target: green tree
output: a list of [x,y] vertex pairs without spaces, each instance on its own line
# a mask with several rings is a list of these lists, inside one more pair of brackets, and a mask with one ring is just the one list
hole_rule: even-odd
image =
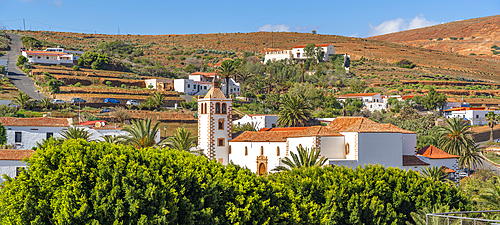
[[429,167],[424,167],[421,172],[422,176],[426,178],[428,178],[434,181],[449,182],[451,181],[447,178],[448,176],[448,175],[444,170],[442,167],[431,166],[433,167],[427,166]]
[[81,139],[88,140],[92,135],[87,131],[83,128],[71,127],[69,127],[67,131],[63,131],[61,132],[61,136],[65,139]]
[[236,70],[237,72],[237,68],[234,64],[232,60],[226,60],[221,63],[221,66],[218,72],[218,73],[221,77],[221,79],[225,79],[226,87],[226,97],[228,97],[230,96],[229,91],[229,85],[231,77],[235,76]]
[[349,80],[348,83],[349,86],[351,91],[353,91],[357,93],[363,93],[366,88],[367,87],[365,82],[354,78],[353,78]]
[[185,128],[179,127],[174,134],[174,135],[167,138],[166,141],[162,142],[163,146],[164,146],[181,151],[189,151],[191,147],[195,146],[195,142],[197,139],[197,137],[191,137],[192,133],[186,130]]
[[316,46],[315,43],[311,43],[307,44],[304,48],[304,52],[306,57],[308,58],[312,58],[316,55],[315,46]]
[[160,108],[164,103],[165,96],[161,93],[159,92],[155,92],[152,97],[152,102],[153,104],[156,108]]
[[493,142],[493,131],[494,127],[500,120],[500,119],[499,115],[495,114],[495,112],[494,111],[490,111],[486,116],[486,120],[489,122],[487,123],[490,128],[490,142]]
[[283,166],[278,166],[272,171],[288,171],[295,168],[310,167],[314,167],[316,166],[321,167],[327,162],[327,158],[323,157],[319,158],[320,151],[315,149],[310,149],[300,146],[295,149],[297,149],[298,155],[292,152],[290,152],[292,159],[285,157],[281,162],[289,167]]
[[322,47],[319,46],[315,48],[315,57],[317,61],[318,62],[319,62],[323,61],[325,53],[326,52],[324,52]]
[[[130,133],[126,138],[125,144],[131,145],[137,148],[145,148],[149,147],[156,146],[156,142],[155,140],[158,133],[158,129],[160,122],[155,123],[157,124],[152,125],[152,118],[147,118],[144,120],[133,120],[131,125],[126,126],[121,130]],[[158,143],[159,146],[163,145],[163,143]]]
[[45,110],[49,110],[53,108],[52,100],[50,98],[44,97],[46,98],[41,99],[39,103],[39,106],[43,108]]
[[22,55],[19,55],[17,59],[16,67],[17,66],[21,66],[28,62],[28,59]]
[[91,64],[91,68],[95,70],[102,70],[106,69],[106,68],[110,61],[107,55],[99,55],[97,59]]
[[55,79],[50,79],[47,83],[47,84],[49,87],[49,91],[52,93],[56,93],[60,92],[60,88],[63,84],[63,82],[58,80],[54,78]]
[[305,126],[308,122],[311,117],[311,114],[309,106],[303,99],[303,97],[295,96],[284,95],[281,100],[279,112],[278,125],[282,127],[290,127]]
[[460,167],[464,168],[468,168],[467,173],[472,169],[476,168],[482,165],[482,161],[483,159],[479,154],[481,150],[478,145],[474,144],[473,145],[466,149],[460,156],[459,163]]
[[428,94],[422,98],[422,104],[427,110],[431,110],[438,109],[441,111],[445,104],[447,99],[446,95],[442,93],[438,93],[433,87],[430,87]]
[[496,210],[500,209],[500,185],[498,181],[500,181],[500,177],[496,176],[486,181],[489,185],[480,189],[478,195],[474,196],[474,199],[483,204],[482,207],[483,207],[488,210]]
[[458,118],[451,118],[446,121],[446,126],[439,127],[438,131],[441,136],[438,140],[438,144],[439,148],[450,154],[454,155],[461,156],[468,151],[473,147],[475,142],[472,138],[472,133],[469,128],[471,127],[465,123],[467,122],[461,120]]
[[32,101],[33,101],[31,97],[23,92],[20,91],[16,97],[14,97],[14,99],[11,104],[19,105],[21,109],[23,109]]
[[238,125],[232,125],[232,129],[233,133],[247,131],[258,131],[258,124],[254,122],[249,122],[251,123],[247,123]]
[[2,145],[6,143],[7,141],[6,133],[6,129],[5,126],[3,126],[0,122],[0,145]]

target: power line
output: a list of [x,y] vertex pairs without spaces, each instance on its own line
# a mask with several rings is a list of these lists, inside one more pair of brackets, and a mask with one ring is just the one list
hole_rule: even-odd
[[28,21],[39,24],[47,26],[59,28],[64,29],[77,31],[88,32],[92,33],[91,32],[93,31],[87,30],[75,29],[73,28],[63,27],[55,25],[48,24],[35,21],[26,19]]

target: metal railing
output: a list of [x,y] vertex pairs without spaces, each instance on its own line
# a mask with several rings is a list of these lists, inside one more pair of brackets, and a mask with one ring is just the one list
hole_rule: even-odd
[[434,213],[426,214],[426,224],[429,225],[489,225],[500,224],[500,210],[488,210],[486,211],[472,211],[454,212],[438,213]]

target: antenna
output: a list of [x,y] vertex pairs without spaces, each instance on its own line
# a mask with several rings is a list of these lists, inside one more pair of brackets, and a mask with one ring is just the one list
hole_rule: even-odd
[[26,30],[25,27],[25,19],[23,17],[23,22],[24,30]]
[[118,35],[120,35],[120,28],[118,26]]

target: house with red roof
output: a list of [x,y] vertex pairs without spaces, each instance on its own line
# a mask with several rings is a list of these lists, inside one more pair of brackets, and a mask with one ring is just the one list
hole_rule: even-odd
[[22,170],[27,167],[26,163],[23,160],[26,158],[30,158],[33,153],[34,155],[34,150],[29,150],[7,149],[0,149],[0,183],[4,182],[3,176],[4,174],[12,178],[16,178]]
[[440,167],[448,174],[450,180],[459,181],[459,160],[460,156],[454,155],[449,154],[438,148],[432,145],[428,145],[420,149],[417,153],[418,158],[422,160],[423,162],[427,163],[431,166],[435,166]]
[[381,93],[353,93],[351,94],[346,94],[338,97],[337,99],[342,102],[345,102],[347,98],[352,98],[361,100],[363,103],[363,110],[367,110],[371,112],[378,111],[387,110],[387,103],[383,101],[383,99]]
[[62,64],[73,65],[75,60],[77,60],[77,57],[76,57],[72,54],[65,52],[63,48],[59,48],[58,47],[58,51],[53,51],[50,49],[43,51],[22,51],[22,55],[28,59],[28,62],[36,64],[46,64],[55,65]]
[[499,113],[500,115],[500,110],[490,109],[483,107],[458,107],[454,108],[443,110],[445,119],[450,118],[458,118],[463,119],[469,121],[471,125],[486,125],[487,123],[486,116],[489,112],[493,112],[498,115]]
[[[271,61],[288,60],[305,60],[309,58],[307,57],[305,52],[304,49],[306,45],[300,45],[293,47],[292,50],[288,50],[270,51],[265,53],[265,55],[264,64],[268,62],[269,60]],[[319,48],[324,54],[323,61],[329,61],[331,56],[335,55],[335,47],[331,44],[316,44],[314,49]]]
[[[210,90],[214,81],[220,78],[214,73],[196,72],[189,75],[189,79],[175,79],[173,85],[175,91],[188,95],[203,95],[207,94],[208,90]],[[240,95],[240,84],[236,82],[233,78],[229,78],[229,95]],[[226,95],[226,82],[224,78],[221,82],[221,91]]]

